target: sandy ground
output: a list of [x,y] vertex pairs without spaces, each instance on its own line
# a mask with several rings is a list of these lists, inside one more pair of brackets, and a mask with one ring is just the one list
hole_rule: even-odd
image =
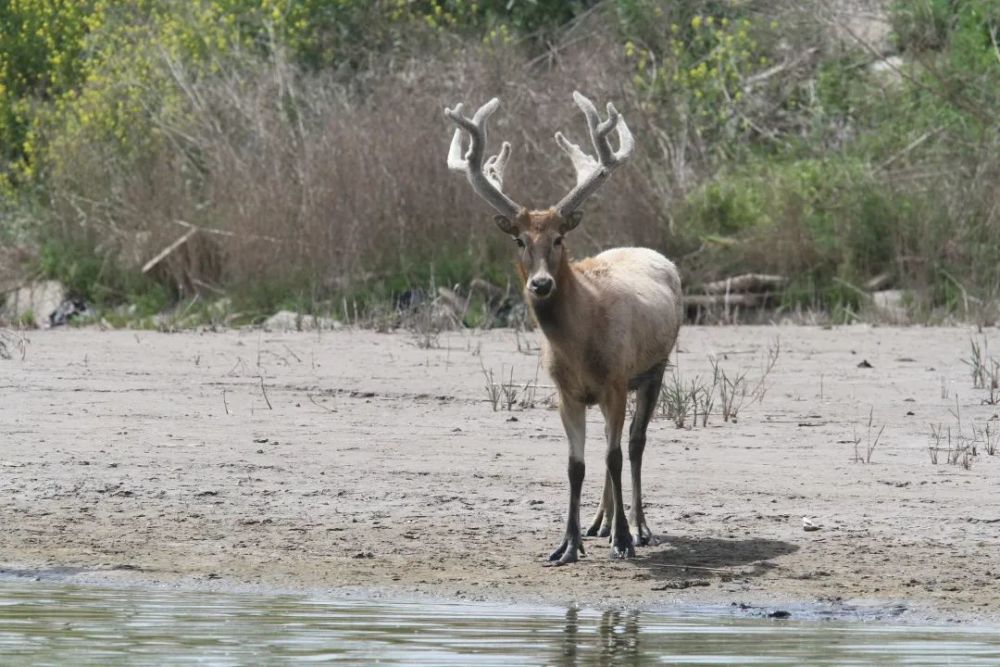
[[[1000,456],[978,455],[969,469],[929,461],[929,423],[941,423],[957,434],[956,395],[966,434],[998,413],[973,386],[966,365],[971,329],[837,327],[684,328],[677,360],[684,378],[708,374],[710,353],[757,378],[766,346],[780,335],[781,353],[762,402],[744,408],[736,425],[713,415],[707,426],[683,431],[661,418],[650,426],[644,477],[648,519],[659,541],[628,562],[610,562],[606,540],[587,540],[588,559],[566,568],[542,568],[544,557],[561,539],[567,498],[566,447],[547,376],[538,369],[537,337],[506,331],[453,333],[426,350],[413,335],[353,331],[275,334],[254,331],[170,334],[85,330],[30,332],[25,359],[0,360],[0,567],[7,571],[76,572],[124,582],[212,582],[218,586],[366,592],[370,594],[598,605],[746,604],[769,605],[820,602],[830,606],[870,603],[887,612],[995,623],[1000,621]],[[487,400],[482,368],[522,386],[538,378],[534,408],[494,411]],[[604,471],[600,411],[589,412],[588,476],[584,489],[584,525],[594,511]],[[865,447],[869,410],[876,427],[886,426],[870,464],[852,462],[854,430]],[[803,515],[823,528],[805,533]],[[986,333],[999,351],[998,331]]]

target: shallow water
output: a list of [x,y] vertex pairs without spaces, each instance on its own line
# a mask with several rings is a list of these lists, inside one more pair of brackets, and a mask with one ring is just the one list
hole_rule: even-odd
[[400,603],[325,599],[300,595],[274,595],[85,587],[53,582],[0,581],[0,665],[251,665],[299,663],[417,665],[607,664],[902,665],[1000,665],[1000,633],[990,628],[895,626],[834,621],[756,620],[717,614],[516,607],[479,604]]

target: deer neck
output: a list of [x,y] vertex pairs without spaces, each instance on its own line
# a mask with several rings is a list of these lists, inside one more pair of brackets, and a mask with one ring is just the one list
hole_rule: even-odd
[[573,321],[578,321],[586,307],[584,303],[584,287],[581,283],[581,278],[569,262],[564,254],[556,274],[556,288],[552,296],[543,300],[536,299],[529,294],[527,299],[537,322],[547,339],[553,342],[564,342],[572,338],[575,331]]

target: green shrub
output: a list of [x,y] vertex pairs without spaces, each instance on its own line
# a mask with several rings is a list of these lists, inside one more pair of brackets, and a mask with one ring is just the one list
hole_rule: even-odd
[[829,285],[835,277],[850,281],[868,278],[885,270],[893,261],[892,230],[898,219],[892,202],[870,177],[861,163],[841,160],[801,160],[784,164],[760,163],[722,174],[691,195],[681,215],[679,227],[695,237],[687,240],[686,247],[707,246],[714,255],[710,270],[701,279],[712,279],[745,271],[768,271],[795,278],[809,285]]

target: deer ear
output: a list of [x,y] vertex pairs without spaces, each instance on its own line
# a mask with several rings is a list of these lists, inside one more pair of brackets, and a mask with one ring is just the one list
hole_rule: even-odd
[[495,222],[500,229],[505,233],[516,237],[521,233],[517,226],[512,223],[508,218],[502,215],[496,215],[494,218]]
[[583,215],[583,211],[574,211],[569,214],[560,226],[560,232],[565,233],[575,229],[581,222]]

